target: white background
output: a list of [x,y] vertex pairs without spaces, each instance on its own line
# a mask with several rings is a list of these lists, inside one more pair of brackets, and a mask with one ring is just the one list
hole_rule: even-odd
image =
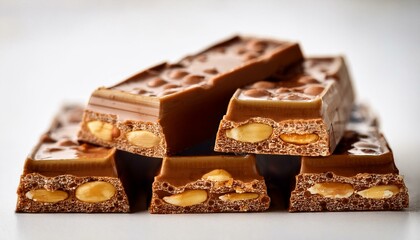
[[[90,1],[80,0],[58,1],[29,1],[0,0],[0,188],[0,239],[182,239],[186,238],[205,239],[303,239],[420,239],[420,143],[420,1],[263,1],[144,1]],[[259,35],[299,41],[306,54],[346,54],[359,99],[368,101],[380,115],[383,130],[395,153],[396,162],[405,178],[410,192],[410,208],[402,212],[310,213],[291,214],[284,211],[253,214],[151,215],[146,212],[127,214],[15,214],[16,190],[25,157],[48,126],[53,115],[64,101],[87,102],[90,93],[99,86],[109,86],[144,68],[165,60],[175,60],[188,53],[192,53],[235,33]]]

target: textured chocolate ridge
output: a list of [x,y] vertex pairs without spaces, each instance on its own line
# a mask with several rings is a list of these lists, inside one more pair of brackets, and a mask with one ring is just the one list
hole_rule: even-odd
[[[157,123],[146,122],[142,121],[118,121],[116,115],[108,114],[103,114],[85,110],[84,117],[85,121],[82,122],[81,129],[78,134],[79,138],[85,141],[103,146],[110,147],[115,147],[121,150],[145,156],[154,157],[163,157],[165,154],[166,145],[166,141],[163,134],[161,126]],[[93,135],[87,128],[86,123],[95,120],[99,120],[108,123],[112,124],[117,127],[120,131],[120,137],[114,138],[112,142],[105,141],[98,138]],[[160,144],[156,147],[146,148],[135,146],[127,141],[126,134],[131,131],[135,131],[137,130],[146,130],[154,134],[162,139]]]
[[[149,209],[150,213],[166,214],[187,213],[203,213],[226,212],[253,212],[264,211],[268,209],[270,204],[270,198],[267,194],[267,189],[264,180],[256,180],[249,182],[245,182],[238,180],[234,180],[231,184],[228,182],[217,182],[201,179],[182,186],[174,186],[167,182],[154,182],[152,187],[153,193],[150,207]],[[163,199],[163,197],[183,192],[186,190],[199,190],[197,189],[206,190],[208,194],[208,199],[204,202],[193,206],[181,207],[166,203]],[[223,201],[218,198],[220,196],[229,193],[255,193],[259,194],[258,198],[248,200],[232,201]]]
[[[408,207],[409,201],[408,190],[405,185],[401,175],[391,173],[387,174],[361,173],[351,177],[338,176],[331,172],[327,172],[321,174],[307,173],[296,175],[296,186],[291,194],[289,210],[291,212],[308,211],[306,212],[323,211],[358,211],[381,210],[401,210]],[[400,188],[400,192],[390,198],[378,199],[374,199],[364,198],[354,192],[349,198],[327,198],[317,194],[312,194],[306,189],[308,189],[317,183],[329,183],[327,182],[343,183],[347,183],[352,185],[357,192],[378,185],[395,185]]]
[[[220,124],[219,130],[217,136],[217,141],[215,147],[215,151],[224,152],[249,153],[264,154],[300,155],[301,156],[328,156],[331,152],[330,145],[328,141],[329,138],[327,129],[322,120],[323,119],[293,120],[287,120],[279,122],[266,118],[257,117],[244,122],[235,122],[223,119]],[[269,125],[274,128],[271,136],[266,140],[254,143],[242,142],[226,137],[226,130],[234,128],[248,123],[261,123]],[[314,133],[319,136],[319,140],[313,143],[303,145],[299,145],[285,142],[280,138],[280,135],[285,133],[296,133],[301,134]]]
[[[120,212],[125,213],[130,211],[129,202],[121,181],[117,178],[107,177],[78,177],[71,175],[61,175],[54,177],[46,177],[38,173],[31,173],[21,176],[19,187],[17,191],[18,197],[16,212],[37,213],[43,212],[56,213],[76,212],[91,213],[95,212],[102,213]],[[110,199],[106,201],[97,203],[89,203],[78,200],[75,196],[75,192],[77,187],[85,183],[93,181],[103,181],[112,184],[116,189],[115,195]],[[68,199],[54,203],[49,203],[39,202],[28,199],[25,195],[28,191],[37,189],[56,190],[66,191],[69,195]]]

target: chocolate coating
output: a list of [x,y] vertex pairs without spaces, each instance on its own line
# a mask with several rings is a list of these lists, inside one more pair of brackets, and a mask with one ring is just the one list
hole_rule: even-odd
[[[281,71],[263,81],[258,82],[240,89],[236,92],[227,112],[225,119],[235,121],[245,121],[252,117],[268,117],[277,121],[288,119],[307,119],[318,118],[329,112],[323,113],[323,110],[317,102],[322,101],[326,106],[330,105],[334,105],[333,101],[336,101],[340,92],[349,91],[352,93],[352,90],[343,59],[339,57],[331,57],[329,58],[308,58],[302,63]],[[258,112],[258,107],[266,107],[265,113]],[[351,102],[352,98],[347,101]]]
[[[202,87],[205,85],[211,85],[215,84],[218,75],[220,76],[228,71],[239,68],[249,60],[257,58],[262,58],[266,55],[270,55],[275,51],[287,45],[289,43],[266,40],[259,40],[248,38],[235,37],[214,47],[213,47],[194,56],[189,56],[174,64],[169,64],[162,68],[156,71],[150,72],[152,74],[142,74],[135,76],[128,80],[111,88],[114,89],[132,93],[134,88],[142,88],[147,91],[139,95],[148,96],[156,96],[160,97],[168,95],[163,92],[166,84],[179,84],[179,88],[169,94],[180,94],[193,84],[197,87]],[[250,55],[246,58],[237,53],[239,48],[245,53]]]

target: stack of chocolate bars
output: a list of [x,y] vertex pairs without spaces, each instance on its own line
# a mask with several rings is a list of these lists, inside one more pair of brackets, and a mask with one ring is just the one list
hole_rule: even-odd
[[[343,58],[339,56],[319,57],[304,57],[297,43],[251,37],[235,36],[193,55],[188,56],[175,63],[163,63],[145,70],[111,87],[101,87],[94,91],[86,107],[68,105],[59,113],[49,130],[41,139],[27,159],[18,189],[17,212],[129,212],[131,203],[128,196],[130,180],[117,164],[137,155],[146,156],[142,161],[152,158],[162,159],[160,169],[150,187],[151,197],[149,207],[150,213],[194,213],[263,211],[269,209],[271,200],[264,178],[258,171],[256,156],[279,155],[300,156],[301,167],[290,195],[289,211],[400,210],[408,206],[408,191],[395,165],[392,152],[379,129],[378,121],[367,106],[356,103],[351,80]],[[215,138],[210,154],[202,155],[196,149],[199,144]],[[140,174],[148,169],[130,169]],[[187,148],[190,154],[184,154]]]

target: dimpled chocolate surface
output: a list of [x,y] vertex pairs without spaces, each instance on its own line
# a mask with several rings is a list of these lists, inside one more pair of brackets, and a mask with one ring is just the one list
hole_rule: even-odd
[[270,55],[274,51],[282,47],[283,43],[271,41],[248,38],[234,38],[226,43],[192,57],[187,57],[175,64],[167,64],[162,68],[157,71],[152,70],[143,75],[131,78],[131,79],[113,87],[110,89],[120,90],[138,95],[154,97],[161,97],[173,94],[179,94],[188,89],[198,87],[207,88],[214,84],[217,84],[217,78],[246,64],[254,59],[257,59],[266,55]]
[[[296,43],[251,37],[236,36],[213,46],[193,55],[188,56],[175,63],[165,63],[149,68],[122,82],[108,88],[103,87],[96,90],[91,97],[85,113],[81,129],[78,136],[80,140],[104,146],[113,147],[140,155],[155,157],[161,157],[175,154],[211,137],[216,134],[218,123],[222,117],[231,96],[237,88],[241,87],[267,77],[275,72],[280,68],[284,68],[301,61],[303,57],[299,47]],[[99,121],[111,124],[114,128],[119,130],[120,134],[110,140],[101,139],[91,133],[87,125],[90,121]],[[152,146],[142,146],[140,137],[137,144],[128,140],[127,134],[138,130],[151,132],[157,139],[156,144]]]
[[[399,175],[399,171],[395,165],[393,155],[383,135],[379,132],[379,128],[376,119],[371,113],[366,105],[356,105],[353,109],[350,121],[347,125],[345,134],[333,154],[327,157],[302,157],[300,174],[296,178],[296,184],[295,188],[292,192],[290,200],[290,211],[335,211],[358,210],[400,210],[408,207],[408,191],[405,185],[403,177]],[[363,197],[354,193],[348,197],[342,198],[332,198],[324,197],[318,194],[312,194],[307,190],[318,183],[342,183],[351,184],[356,191],[361,191],[373,187],[383,185],[394,185],[399,188],[399,192],[388,198],[375,199]]]
[[38,172],[47,176],[53,176],[61,173],[63,174],[86,175],[84,174],[116,177],[113,155],[116,149],[102,147],[84,143],[78,143],[77,138],[77,133],[80,127],[80,123],[83,112],[83,108],[77,105],[68,105],[63,107],[62,111],[58,114],[49,131],[41,137],[40,142],[34,150],[30,157],[25,162],[24,173]]
[[[24,171],[21,177],[17,192],[18,196],[16,211],[23,212],[129,212],[130,208],[125,190],[121,181],[118,177],[114,158],[115,152],[115,148],[106,148],[84,143],[78,143],[76,138],[83,112],[83,108],[78,105],[66,105],[62,109],[53,122],[48,132],[41,137],[40,141],[33,151],[25,161]],[[94,181],[105,182],[111,184],[116,191],[114,195],[108,200],[94,203],[84,202],[78,199],[75,195],[76,190],[83,184]],[[29,198],[26,194],[31,190],[41,190],[54,191],[58,190],[68,193],[68,198],[53,203],[36,201]]]
[[291,102],[301,102],[299,101],[308,102],[318,98],[322,98],[325,89],[329,87],[331,83],[337,80],[331,73],[336,71],[339,66],[339,59],[329,58],[314,59],[309,58],[304,61],[301,66],[295,68],[283,74],[270,78],[265,81],[260,81],[253,84],[240,90],[238,95],[238,99],[247,100],[265,100]]
[[[231,100],[226,114],[220,123],[216,141],[215,150],[223,152],[239,152],[265,154],[278,154],[312,156],[325,156],[330,155],[338,143],[344,131],[344,125],[348,120],[353,102],[354,95],[350,77],[342,57],[326,57],[320,58],[308,57],[303,62],[282,70],[268,78],[237,90]],[[272,127],[273,131],[270,137],[258,142],[241,142],[240,140],[227,137],[226,132],[231,129],[236,128],[250,123],[261,123]],[[288,142],[281,137],[286,134],[296,134],[300,135],[311,134],[315,135],[317,139],[309,143],[299,144]]]
[[[156,176],[152,187],[153,193],[150,207],[149,209],[151,213],[159,213],[163,214],[174,213],[199,213],[222,212],[234,212],[263,211],[268,209],[270,201],[264,179],[259,174],[256,168],[256,162],[255,157],[251,155],[243,156],[216,156],[169,157],[164,159],[160,173]],[[208,197],[204,202],[190,206],[183,207],[174,205],[165,201],[163,197],[181,193],[188,190],[203,190],[207,192]],[[231,174],[231,179],[224,181],[213,181],[201,177],[205,174],[217,169],[222,169]],[[232,201],[224,201],[218,197],[232,193],[253,193],[257,194],[256,198],[246,200]]]

